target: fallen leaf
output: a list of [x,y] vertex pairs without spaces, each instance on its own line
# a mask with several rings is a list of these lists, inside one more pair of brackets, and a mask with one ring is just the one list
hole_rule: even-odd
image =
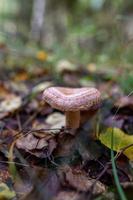
[[49,133],[44,133],[43,131],[43,138],[42,136],[42,132],[40,137],[39,139],[39,134],[36,135],[36,133],[30,134],[27,135],[21,138],[17,139],[16,144],[17,148],[20,149],[24,150],[25,151],[30,153],[31,154],[37,156],[35,157],[44,158],[50,156],[54,149],[56,148],[57,144],[54,138],[56,136]]
[[133,97],[131,96],[125,96],[121,98],[115,103],[115,106],[121,108],[125,107],[129,107],[129,108],[133,109]]
[[32,93],[37,93],[41,92],[47,88],[48,87],[52,86],[53,84],[53,83],[49,81],[44,81],[46,82],[42,82],[38,84],[32,88]]
[[7,84],[8,89],[14,92],[15,93],[20,94],[22,97],[22,93],[24,95],[28,95],[29,93],[29,89],[27,84],[26,86],[26,83],[21,81],[19,82],[9,81]]
[[[20,180],[18,177],[17,182],[15,179],[14,188],[17,194],[18,198],[20,198],[20,199],[25,196],[31,192],[33,188],[32,183],[30,183],[30,179],[29,178],[29,182],[27,181]],[[23,178],[24,177],[27,175],[23,174]]]
[[[88,176],[87,175],[83,170],[75,168],[71,168],[68,166],[64,166],[64,167],[60,169],[59,174],[60,176],[61,174],[62,184],[67,187],[72,187],[78,191],[87,192],[90,190],[95,181],[95,179],[93,179]],[[105,191],[105,187],[101,182],[97,181],[94,187],[93,193],[95,194],[99,194]],[[65,176],[62,175],[65,174]]]
[[[25,170],[25,167],[20,169],[19,172],[19,177],[15,180],[14,185],[13,184],[15,190],[17,194],[18,199],[29,200],[37,199],[39,200],[43,198],[39,198],[40,196],[38,195],[42,192],[38,192],[40,191],[40,184],[42,189],[42,186],[43,188],[43,193],[45,189],[43,186],[43,184],[45,181],[49,173],[49,170],[43,166],[44,167],[40,167],[38,166],[32,165],[32,167],[30,166],[28,170],[29,171]],[[38,196],[34,195],[36,194],[36,191]]]
[[25,81],[29,78],[28,75],[27,71],[23,69],[24,70],[21,70],[16,73],[15,72],[15,76],[13,78],[14,81],[18,82]]
[[[38,174],[38,167],[34,169],[37,175],[36,183],[35,181],[34,186],[32,190],[21,199],[26,200],[43,200],[41,199],[49,200],[53,199],[54,196],[56,196],[60,189],[60,182],[59,178],[54,170],[53,171],[47,170],[47,174],[45,174],[45,168],[43,167],[41,171],[42,171],[40,175]],[[39,175],[39,177],[37,176]]]
[[36,55],[36,57],[38,60],[43,61],[47,60],[48,56],[48,54],[44,51],[38,51]]
[[5,166],[5,169],[0,168],[0,182],[7,183],[5,182],[11,181],[11,175],[10,175],[8,170],[7,170]]
[[12,112],[21,107],[22,103],[21,97],[13,95],[9,95],[11,96],[8,96],[8,98],[0,102],[0,113],[4,113],[2,114]]
[[60,128],[65,126],[65,116],[63,114],[56,112],[53,113],[46,118],[45,122],[48,124],[51,129],[53,129]]
[[104,124],[109,127],[123,128],[122,127],[125,119],[124,116],[121,116],[117,115],[114,119],[114,116],[112,115],[108,117],[106,117],[105,121],[104,119]]
[[8,95],[6,94],[9,94],[9,92],[8,88],[7,88],[5,83],[4,82],[0,82],[0,99],[4,98]]
[[[21,90],[20,84],[16,84],[9,80],[8,82],[5,81],[1,82],[0,83],[0,119],[1,119],[6,116],[9,115],[9,112],[13,112],[17,109],[21,107],[22,103],[22,92],[24,95],[24,93],[26,94],[27,92],[25,88],[24,88]],[[15,88],[14,86],[15,84]]]
[[16,195],[14,191],[9,189],[9,187],[4,183],[0,183],[0,200],[9,199],[11,199],[15,197]]
[[54,200],[76,200],[80,199],[80,195],[77,193],[73,191],[62,191],[58,193],[57,197],[54,198]]
[[29,134],[25,137],[19,138],[16,142],[16,146],[20,149],[24,149],[28,151],[29,150],[35,149],[37,145],[38,141],[38,139],[31,134]]
[[72,63],[71,63],[67,60],[60,60],[57,64],[56,69],[58,73],[61,73],[65,71],[75,71],[77,68],[77,66]]
[[[99,136],[99,140],[106,146],[109,148],[111,148],[111,144],[112,132],[113,130],[113,136],[114,140],[113,138],[114,143],[113,146],[113,150],[118,151],[116,152],[120,152],[120,150],[128,146],[133,144],[133,135],[128,135],[126,134],[121,130],[117,128],[108,128],[105,133],[101,133]],[[131,160],[133,160],[133,146],[130,146],[130,147],[126,149],[123,153],[124,154]]]

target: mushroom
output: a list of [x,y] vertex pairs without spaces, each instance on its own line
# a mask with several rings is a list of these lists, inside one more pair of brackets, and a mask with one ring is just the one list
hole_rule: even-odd
[[66,128],[76,129],[79,128],[80,124],[80,111],[92,111],[93,109],[95,110],[99,107],[100,103],[100,92],[95,88],[84,87],[82,88],[75,88],[57,87],[50,87],[46,89],[45,88],[43,95],[43,100],[53,107],[54,108],[65,112],[66,120]]

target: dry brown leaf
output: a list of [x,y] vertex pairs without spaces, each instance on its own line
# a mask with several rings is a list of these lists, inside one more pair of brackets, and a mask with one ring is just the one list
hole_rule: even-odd
[[127,107],[132,108],[133,110],[133,98],[131,95],[130,97],[126,96],[121,98],[116,102],[115,106],[120,108]]
[[[33,122],[32,128],[35,129],[39,129],[37,130],[42,129],[55,129],[54,132],[57,132],[58,132],[60,128],[62,128],[65,124],[65,116],[63,114],[56,112],[53,113],[48,115],[48,117],[47,117],[45,121],[45,119],[43,120],[35,119]],[[56,130],[57,128],[57,131]]]
[[8,89],[14,92],[15,93],[27,95],[29,94],[29,90],[28,85],[25,84],[27,83],[21,82],[8,81],[6,84]]
[[[51,155],[51,154],[55,148],[56,148],[57,144],[54,138],[54,135],[47,133],[43,133],[43,137],[42,138],[42,134],[40,138],[33,135],[34,134],[29,134],[24,137],[22,137],[18,139],[17,138],[16,144],[17,148],[18,148],[30,153],[31,154],[36,156],[37,157],[43,158],[48,156]],[[39,137],[39,134],[38,135]]]
[[19,108],[20,108],[21,104],[22,106],[22,101],[21,97],[14,94],[11,90],[10,86],[6,83],[2,82],[4,83],[0,83],[0,119],[1,119],[9,114],[9,112],[12,112]]
[[38,141],[39,140],[32,135],[33,134],[29,134],[25,137],[19,138],[16,142],[16,146],[20,149],[25,149],[26,151],[35,149],[37,145]]
[[5,85],[4,83],[0,83],[0,99],[4,98],[9,94],[9,90],[8,89]]
[[62,192],[59,192],[56,198],[53,199],[55,200],[78,200],[80,196],[79,194],[73,191],[61,191]]
[[8,170],[6,169],[0,169],[0,182],[6,183],[7,181],[11,180],[11,175],[10,175]]
[[25,69],[21,69],[13,75],[15,76],[11,78],[13,79],[13,81],[19,82],[27,80],[29,77],[28,73]]
[[[95,181],[95,179],[92,179],[89,177],[87,175],[83,170],[74,168],[70,168],[69,166],[65,166],[61,169],[60,169],[59,173],[61,177],[62,181],[62,184],[67,187],[72,187],[78,191],[86,192],[90,190]],[[104,192],[105,191],[105,187],[101,182],[97,181],[94,187],[93,193],[95,194],[99,194]],[[65,176],[62,175],[66,174],[65,175]]]
[[118,115],[114,118],[114,116],[110,116],[108,117],[104,120],[104,124],[108,127],[113,127],[122,128],[123,124],[125,119],[123,115],[122,117]]
[[7,116],[10,112],[13,112],[21,107],[22,103],[22,101],[21,97],[14,95],[8,95],[4,100],[0,102],[0,113],[1,119],[3,116]]

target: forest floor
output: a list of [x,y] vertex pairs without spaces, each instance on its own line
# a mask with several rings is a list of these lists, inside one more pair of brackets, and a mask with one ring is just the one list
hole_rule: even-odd
[[[40,51],[33,57],[25,57],[25,55],[19,55],[14,58],[10,55],[10,51],[5,45],[1,45],[0,55],[2,60],[0,70],[0,168],[0,199],[43,200],[87,200],[91,199],[100,200],[108,200],[127,199],[132,200],[133,194],[133,99],[132,92],[129,87],[131,80],[122,79],[124,71],[130,70],[119,67],[115,68],[99,67],[94,63],[89,63],[86,67],[82,64],[74,64],[66,60],[60,60],[55,66],[48,60],[48,56],[46,52]],[[84,122],[77,131],[75,135],[71,135],[69,131],[64,128],[65,122],[65,114],[46,105],[42,100],[42,94],[44,89],[53,85],[69,87],[95,87],[101,92],[102,98],[102,103],[97,113],[92,117],[88,117],[87,113],[82,116]]]

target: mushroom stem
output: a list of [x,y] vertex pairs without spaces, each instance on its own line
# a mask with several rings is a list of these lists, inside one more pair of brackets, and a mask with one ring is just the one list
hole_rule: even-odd
[[80,122],[80,111],[70,111],[66,112],[66,127],[69,128],[75,129],[79,128]]

